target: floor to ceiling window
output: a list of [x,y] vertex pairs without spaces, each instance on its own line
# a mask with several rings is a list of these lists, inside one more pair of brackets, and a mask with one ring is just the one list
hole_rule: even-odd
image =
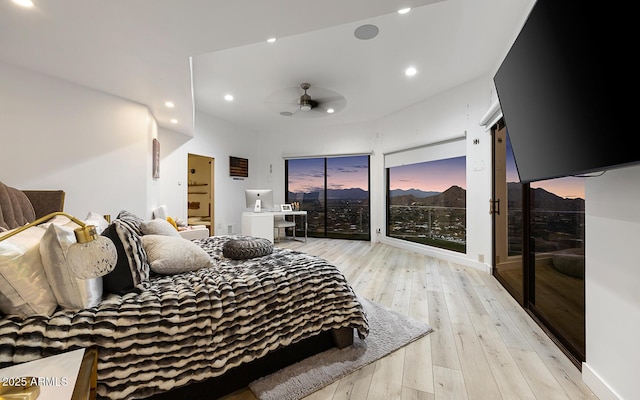
[[[369,165],[369,155],[357,155],[355,156],[291,159],[285,161],[286,189],[286,201],[290,203],[297,202],[302,210],[308,211],[308,236],[370,240]],[[297,226],[297,231],[303,232],[303,226]]]

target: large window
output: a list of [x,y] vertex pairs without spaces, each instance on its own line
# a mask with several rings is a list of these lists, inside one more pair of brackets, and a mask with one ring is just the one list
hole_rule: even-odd
[[387,236],[464,253],[466,252],[466,156],[438,160],[391,167],[387,168],[388,196]]
[[[369,166],[369,155],[343,157],[293,159],[285,161],[286,179],[286,198],[288,203],[298,202],[301,210],[306,210],[308,214],[308,234],[311,236],[370,240]],[[299,225],[298,230],[302,231],[303,227]]]

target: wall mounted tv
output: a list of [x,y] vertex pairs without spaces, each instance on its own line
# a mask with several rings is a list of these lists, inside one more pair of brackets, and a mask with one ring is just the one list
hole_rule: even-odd
[[[527,182],[588,173],[640,163],[640,148],[632,143],[639,132],[631,126],[631,120],[637,118],[630,109],[635,102],[627,95],[635,93],[638,72],[630,71],[633,65],[630,27],[638,24],[630,21],[632,12],[612,5],[564,0],[538,0],[532,9],[520,33],[494,76],[494,81],[521,182]],[[627,48],[618,46],[628,42]]]

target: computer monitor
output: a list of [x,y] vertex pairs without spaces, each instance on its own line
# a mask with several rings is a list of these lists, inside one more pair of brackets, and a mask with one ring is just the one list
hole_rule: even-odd
[[246,189],[245,192],[246,208],[249,209],[254,210],[255,205],[257,200],[261,200],[261,211],[274,211],[273,191],[270,189]]

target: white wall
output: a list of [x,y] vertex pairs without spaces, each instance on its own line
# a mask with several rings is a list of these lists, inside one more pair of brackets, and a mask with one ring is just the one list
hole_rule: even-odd
[[[488,271],[491,258],[491,219],[487,209],[491,195],[491,143],[489,134],[478,123],[491,104],[491,81],[487,78],[467,83],[447,92],[424,101],[404,110],[372,123],[299,130],[295,132],[269,132],[270,141],[259,142],[261,150],[258,160],[262,166],[259,171],[267,171],[272,167],[273,173],[269,175],[259,174],[258,182],[271,185],[276,196],[275,203],[284,202],[284,156],[316,156],[371,153],[370,177],[371,221],[371,236],[373,241],[382,241],[447,258]],[[467,240],[467,251],[466,255],[389,238],[385,236],[386,192],[384,154],[390,152],[423,145],[466,134],[467,138]],[[474,139],[480,139],[477,145],[472,144]],[[484,262],[478,262],[479,258],[483,258]],[[382,234],[376,234],[378,228]]]
[[120,98],[0,63],[0,180],[6,184],[22,189],[63,189],[66,193],[65,210],[83,219],[89,211],[115,216],[122,208],[145,217],[159,185],[151,179],[151,140],[157,133],[156,121],[145,106]]
[[640,265],[637,246],[640,242],[640,166],[607,171],[600,177],[586,179],[586,362],[583,366],[583,378],[601,400],[612,399],[637,399],[640,393],[640,383],[637,366],[640,355]]
[[[171,216],[187,219],[187,157],[188,153],[214,158],[214,234],[241,233],[241,215],[245,208],[244,189],[256,188],[259,175],[263,176],[264,171],[259,171],[260,165],[255,154],[262,149],[256,143],[255,135],[246,132],[230,124],[205,114],[198,114],[196,119],[195,138],[189,138],[179,133],[161,129],[160,138],[162,152],[161,159],[161,176],[160,180],[161,204],[167,204]],[[249,159],[249,177],[244,179],[232,179],[229,174],[229,155]],[[165,178],[164,171],[169,171]]]
[[[449,259],[484,270],[489,272],[492,252],[491,234],[491,218],[487,211],[491,194],[491,137],[484,127],[478,123],[491,105],[491,82],[489,78],[482,78],[462,85],[381,120],[375,124],[376,135],[380,138],[378,148],[380,152],[384,153],[444,140],[466,134],[466,156],[467,170],[466,183],[467,197],[466,201],[467,213],[467,250],[466,255],[440,249],[418,245],[385,237],[383,241],[425,253]],[[378,214],[384,219],[386,206],[383,202],[379,202]],[[379,178],[384,189],[384,176]],[[384,194],[379,194],[380,198],[384,201]],[[477,138],[478,144],[473,143]]]

